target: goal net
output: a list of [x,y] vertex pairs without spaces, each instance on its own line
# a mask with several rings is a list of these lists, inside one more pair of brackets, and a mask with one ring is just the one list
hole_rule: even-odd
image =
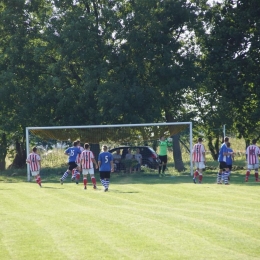
[[[107,145],[111,153],[115,153],[119,148],[123,158],[126,149],[130,148],[134,154],[137,148],[139,148],[143,157],[141,169],[141,173],[158,174],[157,156],[159,152],[159,141],[160,136],[165,136],[171,144],[168,148],[168,160],[166,172],[168,176],[179,174],[192,174],[192,159],[191,155],[192,145],[192,122],[175,122],[173,123],[158,123],[134,124],[112,125],[67,126],[45,127],[26,127],[26,139],[27,157],[35,145],[41,157],[41,176],[44,178],[57,175],[60,177],[67,167],[67,156],[63,155],[66,148],[72,146],[74,140],[80,140],[82,147],[85,143],[89,143],[97,161],[102,145]],[[27,178],[29,182],[31,178],[30,169],[27,166]],[[152,155],[146,154],[147,148]],[[152,160],[154,164],[150,164]]]

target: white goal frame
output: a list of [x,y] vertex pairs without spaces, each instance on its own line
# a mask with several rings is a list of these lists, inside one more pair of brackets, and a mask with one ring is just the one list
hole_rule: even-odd
[[[29,131],[32,130],[45,130],[64,129],[73,129],[94,128],[100,128],[121,127],[134,127],[155,126],[185,125],[189,126],[190,146],[190,172],[191,176],[193,175],[193,171],[192,152],[193,146],[192,139],[193,141],[192,130],[192,122],[169,122],[165,123],[155,123],[135,124],[127,124],[107,125],[92,125],[72,126],[56,126],[36,127],[26,127],[26,150],[27,158],[30,152],[29,139]],[[31,181],[30,170],[29,165],[27,163],[27,181]]]

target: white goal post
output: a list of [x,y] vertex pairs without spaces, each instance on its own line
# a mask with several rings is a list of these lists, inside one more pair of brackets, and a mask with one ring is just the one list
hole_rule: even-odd
[[[49,130],[55,130],[76,129],[84,129],[105,128],[118,128],[123,127],[121,128],[146,127],[155,127],[165,126],[163,127],[170,126],[179,126],[183,125],[187,127],[189,127],[189,139],[190,161],[190,171],[191,177],[193,174],[192,151],[193,147],[192,140],[193,140],[192,131],[192,122],[171,122],[169,123],[155,123],[133,124],[129,124],[107,125],[93,125],[71,126],[57,126],[35,127],[26,127],[26,150],[27,156],[29,155],[30,151],[30,131]],[[27,179],[29,182],[31,178],[30,173],[29,165],[27,165]]]

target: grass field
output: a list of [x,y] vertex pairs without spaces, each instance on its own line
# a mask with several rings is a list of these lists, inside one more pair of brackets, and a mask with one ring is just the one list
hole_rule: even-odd
[[77,185],[68,181],[61,187],[56,176],[43,179],[43,188],[39,188],[34,182],[28,184],[25,177],[17,176],[13,177],[0,174],[0,260],[47,259],[106,259],[232,259],[260,259],[260,218],[259,195],[260,183],[255,183],[252,175],[248,183],[244,183],[244,173],[232,174],[231,185],[227,186],[215,184],[216,178],[216,173],[204,173],[203,185],[193,184],[190,176],[167,176],[163,178],[147,174],[127,176],[112,175],[110,188],[109,192],[103,192],[99,183],[98,190],[93,190],[90,184],[87,190],[83,190],[83,185]]

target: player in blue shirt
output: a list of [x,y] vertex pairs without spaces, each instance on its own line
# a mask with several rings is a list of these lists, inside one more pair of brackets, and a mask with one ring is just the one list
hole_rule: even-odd
[[222,178],[222,174],[224,175],[223,177],[225,185],[228,185],[228,169],[226,161],[226,156],[228,155],[228,151],[227,144],[229,142],[229,138],[227,137],[225,137],[224,142],[221,146],[220,150],[219,151],[218,162],[219,160],[219,170],[217,178],[217,184],[222,184],[221,180]]
[[101,183],[104,187],[104,191],[107,192],[108,190],[110,179],[110,173],[114,171],[113,157],[112,154],[107,151],[108,147],[105,145],[102,146],[102,151],[99,155],[98,157],[98,161],[100,176]]
[[78,143],[77,141],[73,142],[73,146],[68,148],[64,153],[65,154],[68,156],[68,164],[69,166],[65,173],[63,175],[61,179],[60,177],[60,182],[62,185],[65,179],[66,179],[69,174],[70,173],[71,173],[73,169],[77,168],[78,166],[76,162],[77,156],[82,153],[81,152],[80,148],[78,147]]

